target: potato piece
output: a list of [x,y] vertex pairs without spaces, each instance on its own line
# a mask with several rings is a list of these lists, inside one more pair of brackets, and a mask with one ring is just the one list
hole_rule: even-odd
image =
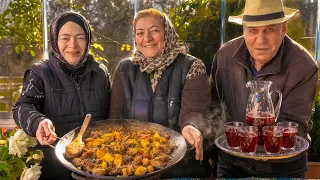
[[130,145],[132,146],[130,147],[134,146],[132,147],[138,147],[139,146],[139,142],[138,144],[137,140],[133,139],[129,139],[125,142]]
[[92,147],[93,145],[93,141],[90,141],[86,143],[87,148],[88,147]]
[[155,171],[153,170],[155,170],[153,166],[149,165],[147,168],[147,171],[150,173]]
[[103,161],[109,162],[113,162],[114,160],[114,158],[112,157],[113,156],[108,153],[106,153],[102,158]]
[[128,149],[126,153],[130,156],[134,156],[139,152],[137,148],[131,148],[129,149]]
[[101,136],[103,139],[107,139],[113,136],[112,133],[107,133]]
[[100,176],[104,176],[106,172],[106,169],[98,168],[94,168],[96,169],[92,169],[92,174]]
[[149,159],[146,158],[145,157],[142,161],[143,166],[147,166],[149,163]]
[[142,147],[148,147],[150,144],[150,142],[146,139],[141,139],[140,143]]
[[97,147],[103,143],[105,141],[102,139],[95,139],[92,144],[92,146]]
[[161,144],[157,141],[152,141],[154,142],[150,145],[153,147],[154,147],[158,148],[160,145]]
[[160,143],[164,143],[164,144],[168,143],[168,140],[165,138],[161,138],[160,141]]
[[155,139],[159,141],[161,138],[161,136],[157,133],[159,132],[156,132],[153,137]]
[[140,176],[138,175],[143,175],[147,172],[147,168],[143,167],[144,166],[140,166],[136,169],[135,174],[135,175]]
[[122,175],[124,176],[128,176],[127,168],[123,168],[122,171]]
[[120,167],[122,164],[123,160],[121,159],[116,159],[115,158],[114,163],[116,166],[116,167]]
[[119,154],[114,154],[114,159],[117,160],[123,160],[122,156]]
[[106,162],[102,162],[101,167],[104,169],[108,168],[107,167],[107,163]]
[[100,150],[100,149],[96,151],[96,157],[100,159],[107,153],[103,150]]

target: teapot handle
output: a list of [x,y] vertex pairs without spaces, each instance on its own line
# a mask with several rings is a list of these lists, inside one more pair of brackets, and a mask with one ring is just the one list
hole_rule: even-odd
[[[280,108],[282,103],[282,93],[278,90],[276,89],[275,91],[277,92],[279,96],[278,102],[274,110],[275,112],[275,122],[277,122],[277,118],[278,118],[280,112]],[[271,95],[274,91],[271,91],[270,93]]]

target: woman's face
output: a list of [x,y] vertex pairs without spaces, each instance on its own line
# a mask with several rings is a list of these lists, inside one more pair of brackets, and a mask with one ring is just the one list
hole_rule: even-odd
[[137,47],[137,50],[143,54],[146,58],[154,58],[160,56],[162,49],[164,45],[164,22],[159,19],[159,18],[151,16],[147,16],[147,17],[140,18],[137,22],[135,28],[135,39]]
[[77,24],[71,21],[69,21],[61,27],[61,28],[58,35],[58,45],[59,51],[63,58],[71,65],[75,65],[79,63],[81,58],[84,53],[86,49],[86,36],[84,30]]

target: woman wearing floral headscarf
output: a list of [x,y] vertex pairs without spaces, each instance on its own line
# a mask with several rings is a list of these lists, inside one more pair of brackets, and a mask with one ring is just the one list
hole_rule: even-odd
[[71,172],[61,165],[56,158],[54,153],[54,149],[46,146],[55,142],[57,136],[61,137],[71,130],[81,125],[84,118],[87,113],[92,115],[92,121],[106,119],[107,115],[110,89],[109,80],[107,69],[104,65],[96,62],[92,55],[88,54],[91,41],[91,33],[89,25],[87,21],[82,15],[72,12],[66,12],[56,17],[53,21],[50,28],[50,37],[52,48],[49,60],[46,60],[29,67],[24,76],[24,82],[22,92],[13,109],[14,120],[19,127],[32,136],[36,136],[37,140],[42,146],[38,146],[44,153],[44,158],[41,179],[71,179]]
[[[178,36],[167,16],[158,10],[152,9],[147,9],[139,12],[133,21],[136,50],[133,58],[125,59],[121,61],[115,74],[111,90],[109,118],[131,118],[160,124],[182,133],[185,139],[195,147],[195,159],[203,161],[203,153],[201,129],[204,123],[204,116],[209,108],[210,98],[209,85],[204,65],[201,60],[187,54],[187,47],[182,45],[178,44]],[[176,167],[185,165],[184,168],[170,170],[165,172],[161,177],[188,177],[192,176],[201,177],[193,169],[190,175],[185,168],[194,168],[194,166],[188,166],[182,162]],[[209,176],[203,172],[202,176]],[[201,167],[198,162],[195,166]]]

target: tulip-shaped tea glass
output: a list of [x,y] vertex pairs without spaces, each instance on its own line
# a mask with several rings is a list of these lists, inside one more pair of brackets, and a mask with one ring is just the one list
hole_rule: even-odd
[[227,139],[227,147],[231,149],[238,149],[240,146],[238,134],[238,129],[243,126],[244,126],[244,123],[242,122],[231,121],[224,124],[225,128],[225,131]]
[[282,130],[283,137],[282,140],[282,149],[287,150],[287,149],[294,150],[294,146],[296,142],[296,136],[298,129],[298,124],[294,122],[284,121],[282,122],[278,122],[277,124]]
[[279,112],[281,105],[282,99],[282,95],[280,91],[279,90],[275,90],[279,95],[278,102],[275,109],[274,108],[273,103],[271,97],[271,93],[272,95],[273,91],[270,92],[269,90],[273,82],[269,81],[249,81],[246,85],[247,88],[250,88],[250,92],[247,103],[246,110],[246,116],[247,124],[251,126],[255,126],[258,127],[259,132],[258,139],[258,143],[259,145],[263,145],[262,127],[266,125],[271,125],[275,124],[275,122],[279,114]]
[[264,126],[262,129],[264,144],[265,150],[267,154],[275,154],[279,153],[281,149],[282,139],[282,129],[278,126]]
[[257,141],[258,137],[258,128],[255,126],[243,126],[238,129],[239,132],[238,133],[240,145],[242,152],[253,154],[256,152]]

